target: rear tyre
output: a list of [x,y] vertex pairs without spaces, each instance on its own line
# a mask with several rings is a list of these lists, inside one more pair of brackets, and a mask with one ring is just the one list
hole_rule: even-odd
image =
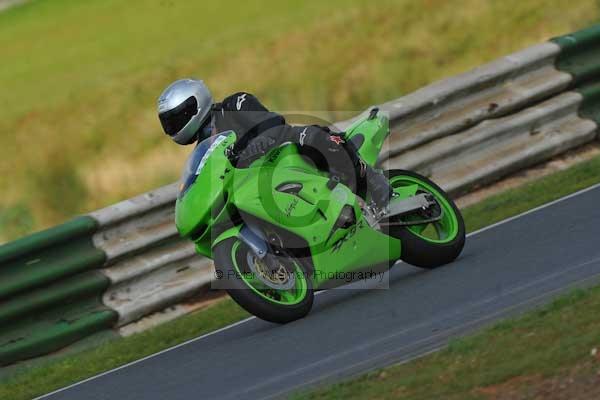
[[[427,178],[412,171],[400,170],[390,170],[385,172],[394,191],[400,193],[404,190],[411,192],[421,193],[425,192],[433,195],[439,209],[435,210],[441,218],[435,222],[418,224],[418,221],[423,221],[432,216],[430,210],[424,211],[422,215],[414,215],[392,218],[388,221],[390,225],[386,228],[388,234],[401,240],[402,246],[401,259],[410,264],[423,268],[432,269],[454,261],[460,254],[464,246],[465,240],[465,227],[463,217],[453,201],[444,190]],[[409,224],[404,226],[393,224]],[[411,222],[417,222],[411,226]]]
[[251,268],[250,264],[257,261],[252,251],[247,245],[235,238],[230,238],[216,245],[213,251],[216,273],[219,278],[219,286],[226,290],[236,303],[252,314],[269,322],[286,323],[302,318],[308,314],[312,307],[314,296],[311,278],[302,265],[296,260],[288,258],[279,260],[283,263],[288,263],[288,270],[294,271],[286,278],[293,282],[292,286],[285,290],[273,290],[256,277],[257,267]]

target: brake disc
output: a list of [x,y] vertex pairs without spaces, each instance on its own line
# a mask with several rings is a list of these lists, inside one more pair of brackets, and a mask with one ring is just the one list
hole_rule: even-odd
[[[290,272],[283,264],[274,257],[266,257],[262,259],[258,258],[253,252],[249,251],[247,254],[247,262],[248,266],[256,278],[268,287],[277,290],[290,290],[295,286],[296,280],[294,273]],[[268,262],[274,262],[279,263],[273,268],[268,265]]]

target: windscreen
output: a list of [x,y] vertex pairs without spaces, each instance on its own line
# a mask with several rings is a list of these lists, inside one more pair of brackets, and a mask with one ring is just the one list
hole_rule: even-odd
[[180,199],[184,195],[189,188],[196,180],[201,171],[213,150],[228,136],[228,133],[223,133],[218,135],[212,136],[197,144],[195,148],[190,155],[184,167],[181,180],[181,187],[179,195]]

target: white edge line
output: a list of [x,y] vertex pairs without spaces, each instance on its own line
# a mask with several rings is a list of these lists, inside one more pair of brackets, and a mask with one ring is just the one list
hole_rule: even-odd
[[[229,329],[240,325],[257,318],[253,316],[227,326],[186,341],[172,347],[160,351],[142,358],[85,379],[54,391],[35,398],[32,400],[39,400],[53,395],[90,381],[139,363],[194,342],[201,340],[205,338],[222,332]],[[487,226],[468,234],[467,237],[470,237],[530,214],[577,196],[596,189],[600,187],[599,183],[547,203]],[[324,292],[324,291],[315,293],[317,295]]]
[[256,318],[253,316],[232,324],[218,329],[195,338],[190,339],[184,342],[174,346],[149,355],[139,359],[120,366],[116,368],[106,371],[70,385],[63,388],[58,389],[54,391],[35,398],[33,400],[43,399],[44,398],[58,393],[87,382],[139,363],[151,358],[152,358],[186,345],[193,342],[201,340],[207,337],[224,331],[242,324]]
[[[469,321],[457,326],[443,330],[429,336],[420,339],[416,342],[409,345],[402,346],[400,349],[412,348],[421,343],[441,338],[452,339],[467,335],[471,335],[478,331],[487,327],[490,328],[492,324],[498,321],[497,317],[517,317],[527,311],[523,309],[524,306],[535,305],[557,293],[564,292],[565,289],[572,289],[577,288],[589,281],[598,279],[598,275],[593,275],[574,281],[563,287],[551,289],[536,296],[482,317]],[[373,363],[387,355],[381,353],[380,355],[346,366],[340,370],[322,375],[309,381],[293,387],[289,390],[280,391],[263,399],[272,399],[280,397],[283,394],[303,391],[316,384],[325,386],[332,383],[324,381],[334,376],[365,363]],[[353,373],[339,381],[341,383],[350,381],[365,374],[386,368],[406,364],[417,359],[422,358],[448,347],[448,342],[440,345],[436,345],[434,348],[423,353],[411,356],[407,359],[362,371]],[[499,298],[504,296],[496,296]]]
[[473,236],[503,224],[507,223],[524,216],[538,211],[556,204],[569,199],[585,193],[591,191],[600,187],[600,182],[594,185],[583,189],[565,196],[544,204],[511,217],[505,219],[490,225],[484,227],[471,233],[467,234],[467,237]]

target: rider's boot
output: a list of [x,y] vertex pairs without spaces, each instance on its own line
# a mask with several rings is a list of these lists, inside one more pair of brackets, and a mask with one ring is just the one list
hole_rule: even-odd
[[[328,142],[327,151],[329,153],[330,171],[334,173],[341,171],[346,171],[346,173],[339,173],[339,177],[355,192],[370,195],[371,201],[379,213],[385,213],[390,200],[393,195],[393,191],[386,176],[381,171],[374,168],[362,160],[358,151],[354,144],[343,139],[343,134],[330,133]],[[354,170],[354,175],[349,171]]]
[[280,137],[283,141],[287,140],[298,144],[302,154],[308,148],[316,149],[325,159],[330,173],[338,178],[354,192],[364,196],[365,189],[370,196],[375,207],[380,213],[384,213],[393,193],[388,181],[381,171],[375,169],[362,160],[358,150],[352,142],[346,141],[344,133],[331,132],[327,127],[313,126],[300,127],[296,126],[286,130]]
[[372,201],[381,213],[385,211],[393,194],[393,190],[389,183],[388,178],[380,171],[368,165],[367,164],[366,173],[366,179],[367,191],[370,195]]

